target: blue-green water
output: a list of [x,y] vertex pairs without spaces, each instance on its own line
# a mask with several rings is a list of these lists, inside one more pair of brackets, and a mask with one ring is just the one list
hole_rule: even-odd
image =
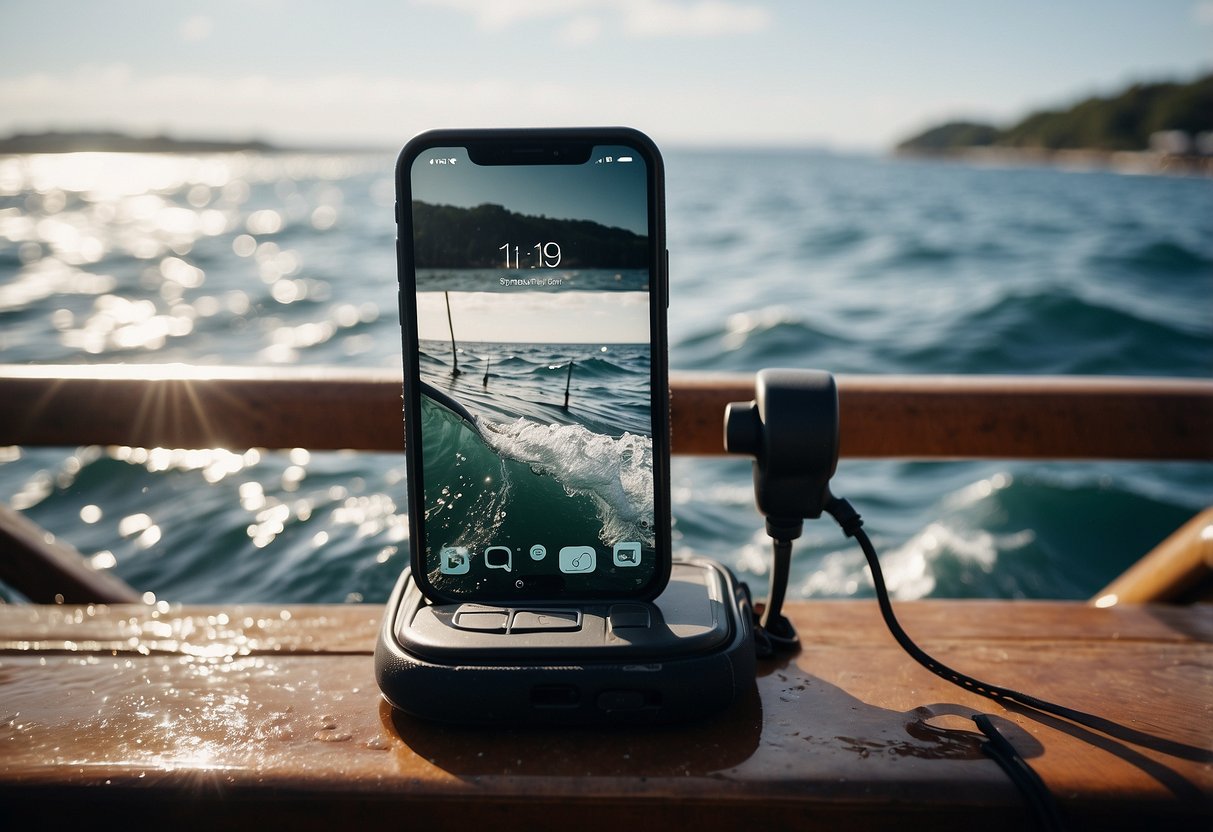
[[[667,173],[671,286],[671,362],[674,369],[748,371],[767,366],[818,367],[841,373],[1064,373],[1209,377],[1213,359],[1213,181],[1034,168],[998,169],[821,154],[669,151]],[[76,154],[0,158],[0,360],[7,363],[174,362],[213,364],[399,367],[390,156],[228,155],[202,157]],[[136,587],[170,601],[382,601],[408,557],[402,460],[398,454],[83,449],[0,449],[0,497]],[[865,515],[898,596],[1086,598],[1197,510],[1213,503],[1213,468],[1202,464],[843,462],[834,483]],[[743,459],[675,459],[673,472],[676,550],[716,556],[761,584],[768,552]],[[792,593],[803,597],[869,594],[860,553],[826,523],[809,524],[795,556]]]

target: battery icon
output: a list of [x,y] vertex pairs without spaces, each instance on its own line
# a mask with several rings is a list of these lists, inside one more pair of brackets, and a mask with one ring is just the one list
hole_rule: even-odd
[[633,156],[621,156],[616,159],[617,162],[624,163],[633,162]]

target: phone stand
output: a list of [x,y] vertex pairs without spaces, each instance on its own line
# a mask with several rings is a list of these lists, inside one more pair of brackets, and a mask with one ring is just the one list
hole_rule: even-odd
[[727,707],[755,682],[755,655],[752,605],[747,590],[726,567],[705,558],[675,561],[666,590],[652,602],[521,603],[517,605],[431,604],[422,596],[406,568],[389,598],[375,653],[377,681],[386,699],[394,706],[417,717],[454,723],[523,724],[667,723],[699,719]]

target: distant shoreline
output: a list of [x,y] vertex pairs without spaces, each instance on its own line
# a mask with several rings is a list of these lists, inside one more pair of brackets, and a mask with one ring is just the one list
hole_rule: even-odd
[[248,152],[267,153],[356,153],[387,152],[383,147],[287,147],[256,139],[231,140],[180,139],[164,135],[152,136],[140,136],[108,131],[50,131],[38,133],[19,133],[0,139],[0,155],[47,154],[86,152],[169,153],[187,154]]
[[979,121],[955,120],[936,125],[898,143],[896,154],[932,158],[957,159],[976,164],[997,165],[1047,165],[1066,169],[1105,170],[1129,174],[1213,176],[1213,73],[1185,83],[1174,82],[1136,83],[1108,97],[1091,97],[1060,109],[1038,110],[1005,127]]
[[[1152,175],[1213,177],[1213,157],[1190,154],[1185,155],[1148,151],[1113,151],[1093,149],[1053,149],[1033,147],[986,146],[935,148],[899,146],[890,153],[896,158],[937,160],[991,167],[1021,167],[1044,166],[1072,170],[1099,170],[1131,175]],[[247,152],[273,154],[292,153],[387,153],[392,149],[371,146],[290,147],[259,140],[225,140],[179,139],[167,136],[135,136],[117,132],[93,131],[51,132],[16,134],[0,139],[0,155],[51,154],[94,152],[171,154],[232,153]]]
[[1042,166],[1074,170],[1099,170],[1131,175],[1156,175],[1213,177],[1213,157],[1162,153],[1154,151],[1112,151],[1092,149],[1060,149],[977,146],[929,149],[900,147],[894,150],[893,155],[898,158],[943,160],[982,166],[1003,167],[1019,167]]

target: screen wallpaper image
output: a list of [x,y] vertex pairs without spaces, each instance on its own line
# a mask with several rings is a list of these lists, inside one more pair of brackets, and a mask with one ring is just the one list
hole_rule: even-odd
[[545,575],[545,586],[628,592],[647,586],[656,570],[647,174],[643,157],[627,148],[598,146],[581,165],[474,165],[462,147],[425,150],[413,163],[411,175],[417,333],[419,350],[424,561],[429,582],[446,593],[512,596],[519,582]]

